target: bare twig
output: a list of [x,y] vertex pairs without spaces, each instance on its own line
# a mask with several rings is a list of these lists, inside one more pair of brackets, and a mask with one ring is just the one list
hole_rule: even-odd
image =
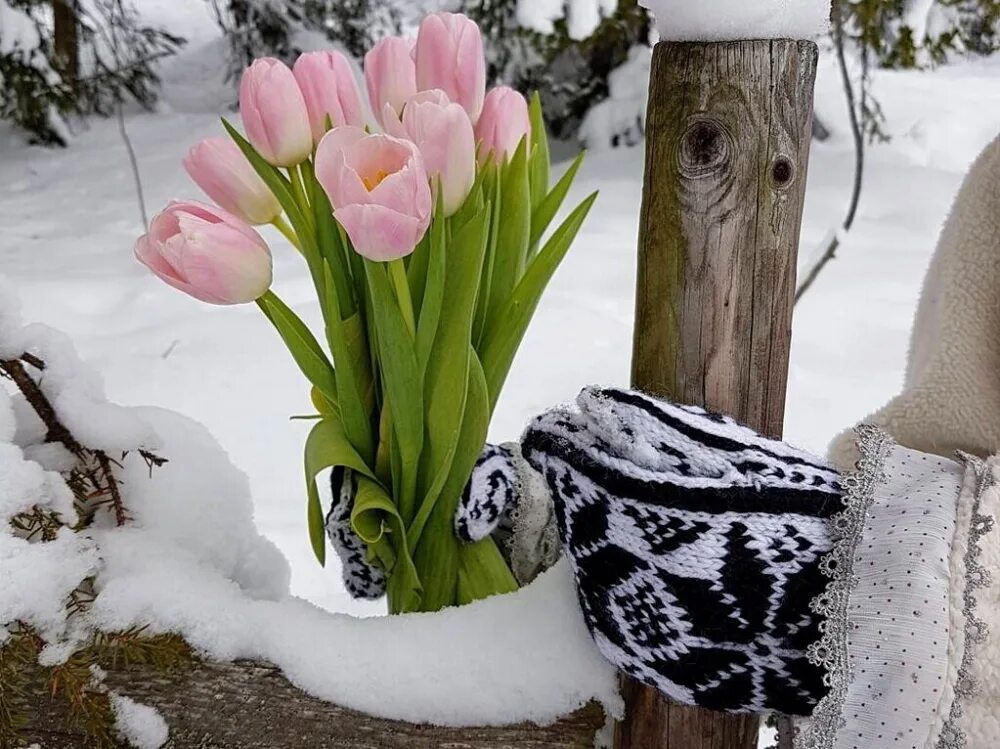
[[117,526],[123,526],[129,519],[125,510],[117,479],[112,468],[112,462],[104,451],[94,451],[102,471],[106,482],[106,489],[110,497],[110,502],[114,512]]
[[[148,228],[149,221],[145,203],[143,187],[136,154],[126,126],[123,108],[123,99],[120,88],[115,88],[116,116],[119,132],[127,153],[135,187],[140,216],[144,229]],[[105,38],[109,45],[115,62],[116,74],[126,69],[119,53],[118,36],[115,30],[116,10],[124,20],[124,13],[120,0],[114,0],[106,11],[102,13],[106,28],[102,28],[98,23],[98,30]],[[105,10],[102,5],[97,12]]]
[[[79,458],[83,458],[86,451],[65,426],[59,420],[50,402],[34,379],[27,373],[20,359],[14,360],[0,360],[0,371],[11,379],[42,421],[47,430],[46,442],[60,442],[72,453]],[[32,357],[37,364],[31,364],[39,369],[44,369],[44,364],[36,358]]]
[[[10,378],[46,427],[46,441],[60,443],[76,457],[77,465],[67,478],[67,483],[73,493],[80,511],[80,524],[87,525],[96,510],[103,506],[109,507],[114,514],[117,525],[122,526],[129,520],[115,470],[122,466],[104,451],[84,447],[61,422],[54,408],[38,383],[26,371],[24,361],[41,372],[45,370],[45,362],[29,353],[15,360],[0,360],[0,374]],[[49,532],[43,522],[46,518],[26,514],[19,519],[25,533]],[[168,462],[148,450],[140,449],[139,454],[151,470]]]
[[[865,157],[864,127],[858,112],[858,105],[846,60],[843,0],[833,0],[833,37],[847,104],[855,151],[855,166],[851,200],[842,226],[845,231],[849,231],[853,225],[859,204],[862,187]],[[796,291],[795,304],[799,301],[814,283],[827,264],[835,258],[840,242],[840,234],[834,234],[826,248],[816,263],[810,270]],[[866,107],[866,84],[868,60],[866,49],[862,56],[863,69],[860,90],[862,113]]]
[[119,95],[117,103],[117,116],[119,132],[126,148],[132,172],[134,182],[141,220],[144,228],[148,228],[149,221],[145,203],[143,188],[137,160],[135,152],[125,124],[122,101]]

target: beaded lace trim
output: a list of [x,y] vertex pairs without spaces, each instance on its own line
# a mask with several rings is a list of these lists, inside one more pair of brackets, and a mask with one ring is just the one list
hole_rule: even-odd
[[[824,680],[830,691],[818,704],[811,718],[795,738],[798,749],[832,749],[844,723],[843,710],[853,677],[848,650],[850,622],[849,609],[851,595],[858,582],[853,567],[877,487],[885,481],[884,462],[895,444],[890,436],[877,427],[863,424],[857,428],[857,443],[860,455],[856,471],[843,479],[844,510],[833,519],[838,539],[833,549],[822,562],[822,569],[831,579],[825,592],[812,601],[811,609],[825,618],[820,625],[821,639],[808,648],[810,662],[826,670]],[[975,647],[987,638],[987,626],[977,615],[976,591],[990,584],[990,572],[980,564],[981,546],[979,540],[995,526],[994,519],[980,512],[982,494],[996,482],[984,460],[961,453],[959,458],[976,473],[977,480],[968,545],[965,556],[966,582],[963,598],[963,612],[965,623],[965,647],[950,712],[935,749],[968,749],[968,740],[960,726],[964,700],[975,694],[978,686],[972,672]]]
[[994,528],[994,517],[980,513],[982,496],[995,482],[992,472],[985,462],[974,456],[959,452],[959,457],[976,474],[977,488],[973,504],[968,544],[964,559],[965,563],[966,583],[963,595],[963,605],[965,640],[962,659],[955,688],[955,696],[937,745],[937,749],[966,749],[969,741],[960,726],[965,700],[977,693],[978,685],[972,671],[972,664],[977,646],[984,642],[988,634],[987,624],[977,616],[977,604],[976,591],[991,584],[991,572],[980,564],[981,548],[980,539]]
[[802,749],[832,749],[838,732],[844,724],[843,709],[853,676],[848,652],[849,610],[851,594],[859,582],[854,570],[854,560],[878,486],[885,481],[884,467],[887,456],[895,444],[891,437],[880,429],[870,425],[861,425],[855,429],[860,457],[855,471],[842,479],[844,510],[832,520],[837,540],[833,549],[821,562],[821,570],[831,578],[826,590],[811,602],[810,609],[824,618],[820,625],[821,639],[809,647],[807,653],[810,662],[825,669],[824,682],[830,691],[818,703],[809,721],[796,737],[796,745]]

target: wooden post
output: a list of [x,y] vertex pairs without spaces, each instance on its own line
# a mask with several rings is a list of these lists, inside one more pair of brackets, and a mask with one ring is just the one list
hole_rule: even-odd
[[[632,377],[635,388],[727,413],[767,434],[780,437],[783,421],[798,243],[806,180],[817,50],[811,41],[774,40],[719,43],[659,43],[653,53],[647,121],[646,166],[640,225],[638,281]],[[656,692],[632,681],[624,685],[627,717],[615,730],[618,749],[754,749],[760,720],[755,716],[735,716],[672,705]]]

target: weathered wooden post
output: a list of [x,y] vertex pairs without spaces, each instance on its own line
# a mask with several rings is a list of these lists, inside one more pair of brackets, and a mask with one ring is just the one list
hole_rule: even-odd
[[[767,40],[709,43],[659,43],[654,50],[649,95],[644,188],[640,222],[639,261],[632,377],[634,386],[652,393],[725,412],[771,436],[782,435],[797,251],[809,153],[817,47],[811,41]],[[615,732],[619,749],[750,749],[756,746],[759,720],[753,716],[732,716],[670,704],[655,691],[630,681],[624,685],[627,715]]]

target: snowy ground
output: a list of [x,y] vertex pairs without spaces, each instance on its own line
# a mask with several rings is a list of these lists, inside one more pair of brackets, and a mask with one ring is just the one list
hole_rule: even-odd
[[[381,607],[353,603],[342,590],[336,568],[320,569],[313,560],[306,538],[301,451],[308,424],[287,418],[310,410],[303,380],[278,340],[254,307],[213,309],[180,295],[154,279],[132,259],[131,246],[141,228],[128,161],[114,121],[96,121],[64,152],[25,147],[9,132],[0,132],[0,268],[22,295],[25,316],[68,331],[84,358],[104,373],[110,398],[126,404],[152,404],[178,410],[205,423],[250,478],[259,526],[291,560],[294,592],[328,609],[369,615]],[[966,166],[1000,127],[1000,59],[961,63],[928,73],[880,73],[878,90],[894,140],[873,150],[858,221],[835,261],[796,311],[786,436],[820,452],[832,436],[885,401],[900,385],[911,315],[938,230]],[[591,156],[578,181],[576,197],[601,189],[598,205],[541,307],[508,383],[491,433],[494,440],[514,439],[532,414],[571,397],[586,383],[626,384],[632,324],[636,231],[643,154],[639,148]],[[219,132],[218,119],[233,99],[219,78],[219,42],[214,39],[204,4],[186,4],[196,28],[190,50],[165,69],[166,95],[162,112],[128,117],[128,130],[138,154],[148,205],[154,211],[172,197],[198,196],[181,169],[180,157],[194,140]],[[804,266],[845,210],[852,162],[849,139],[843,135],[843,106],[833,66],[825,59],[817,89],[818,112],[840,135],[813,148],[801,255]],[[310,320],[318,315],[300,258],[273,232],[278,291]]]

